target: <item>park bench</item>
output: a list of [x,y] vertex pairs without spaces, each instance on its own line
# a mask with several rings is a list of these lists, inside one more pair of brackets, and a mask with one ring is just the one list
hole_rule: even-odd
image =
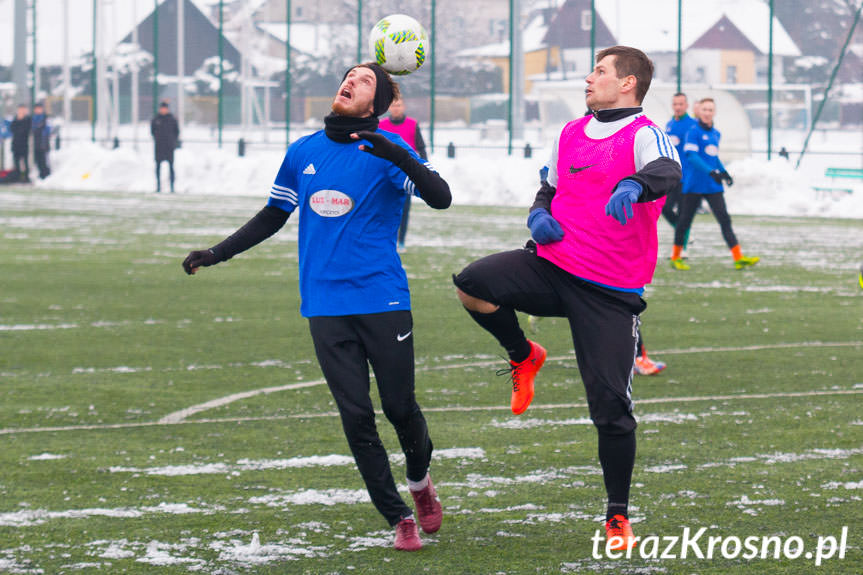
[[[825,176],[834,181],[836,178],[858,180],[863,180],[863,169],[853,168],[846,168],[828,167],[825,171]],[[853,193],[853,189],[849,188],[834,186],[812,186],[819,197],[825,196],[829,196],[836,199],[837,194],[840,196]]]

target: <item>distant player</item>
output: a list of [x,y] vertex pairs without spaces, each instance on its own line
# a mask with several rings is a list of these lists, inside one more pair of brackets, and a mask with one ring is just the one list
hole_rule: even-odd
[[[405,114],[405,103],[401,97],[392,102],[389,108],[389,116],[380,122],[380,129],[399,134],[411,148],[415,150],[422,160],[427,160],[425,143],[417,120]],[[404,208],[398,232],[398,249],[404,249],[408,226],[412,194],[406,194]]]
[[267,206],[230,237],[209,249],[191,252],[182,264],[187,273],[225,261],[263,241],[281,228],[293,211],[299,211],[299,273],[302,316],[307,317],[319,364],[340,412],[344,432],[373,504],[395,530],[395,549],[414,551],[422,547],[414,516],[396,488],[387,453],[378,434],[370,394],[369,364],[374,371],[384,414],[395,429],[405,457],[407,481],[423,531],[430,534],[441,528],[442,508],[428,472],[433,448],[425,418],[415,399],[413,325],[407,278],[396,250],[396,233],[406,192],[414,193],[435,209],[446,209],[452,201],[448,184],[397,135],[379,130],[378,118],[399,94],[398,86],[378,64],[369,63],[352,67],[345,75],[332,104],[333,112],[325,118],[325,129],[299,139],[289,146],[272,188]]
[[17,107],[16,115],[9,124],[9,131],[12,136],[13,169],[18,172],[20,182],[29,182],[29,140],[31,136],[32,126],[32,119],[28,112],[28,107],[22,104]]
[[44,179],[51,174],[49,159],[50,145],[50,138],[52,130],[42,103],[38,103],[34,105],[32,118],[33,148],[34,160],[37,166],[39,179]]
[[593,114],[566,124],[554,146],[546,183],[541,186],[528,217],[528,226],[538,246],[490,255],[472,263],[454,278],[458,296],[472,318],[495,337],[509,355],[512,383],[511,410],[518,415],[526,410],[534,397],[534,379],[546,360],[545,348],[527,339],[519,325],[516,310],[532,315],[566,317],[569,321],[578,365],[587,396],[590,415],[598,433],[598,450],[607,495],[606,532],[611,549],[628,549],[636,546],[628,516],[629,495],[635,456],[636,440],[631,389],[640,313],[647,307],[640,295],[653,276],[658,253],[657,226],[665,194],[681,180],[681,168],[674,149],[664,132],[643,114],[641,104],[653,77],[653,64],[641,50],[618,45],[598,52],[594,69],[586,78],[586,104]]
[[756,265],[761,258],[744,256],[732,228],[724,197],[723,183],[729,186],[733,186],[733,180],[719,158],[719,149],[720,133],[714,126],[715,104],[713,98],[705,98],[700,101],[700,118],[697,124],[687,132],[684,147],[686,166],[684,173],[682,208],[675,230],[674,244],[671,257],[671,264],[674,269],[687,271],[691,267],[681,259],[683,244],[702,199],[706,200],[721,229],[722,234],[731,252],[736,270]]
[[[673,116],[666,125],[665,131],[678,153],[683,171],[685,175],[687,168],[683,148],[687,132],[697,124],[697,120],[687,114],[688,106],[688,100],[686,94],[679,92],[672,97],[672,106]],[[672,190],[668,193],[662,214],[671,226],[676,227],[680,212],[682,192],[682,182],[681,185]],[[685,250],[688,239],[688,233],[682,242]]]
[[862,290],[863,288],[863,264],[861,264],[860,268],[860,272],[858,276],[858,282]]
[[156,172],[156,193],[161,191],[160,167],[162,162],[168,162],[170,191],[174,192],[175,183],[174,154],[178,144],[180,134],[178,121],[171,112],[167,101],[162,101],[159,106],[157,115],[151,120],[151,134],[154,140],[154,145]]

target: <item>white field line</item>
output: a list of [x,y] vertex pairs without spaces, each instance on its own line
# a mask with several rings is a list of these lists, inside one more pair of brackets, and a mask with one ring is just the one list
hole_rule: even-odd
[[[337,412],[267,416],[186,420],[191,415],[259,395],[323,385],[326,380],[314,380],[241,392],[212,400],[171,413],[154,422],[138,422],[26,428],[10,428],[0,429],[0,435],[26,433],[135,428],[192,423],[212,423],[279,420],[298,418],[331,417],[338,416]],[[737,400],[862,394],[863,389],[799,392],[787,392],[756,394],[674,397],[639,399],[637,404],[656,404],[682,402]],[[814,342],[783,343],[730,347],[685,348],[655,351],[655,355],[722,352],[733,352],[812,347],[862,347],[863,342]],[[493,366],[501,363],[500,359],[417,367],[417,371],[426,371]],[[428,412],[506,411],[510,406],[453,406],[422,409]],[[564,409],[586,407],[586,402],[560,404],[532,405],[532,409]],[[562,361],[575,359],[571,355],[549,357],[547,361]]]
[[[12,435],[22,433],[52,432],[138,428],[174,425],[268,421],[294,419],[306,419],[339,416],[338,412],[325,412],[283,415],[196,419],[189,420],[138,422],[27,428],[12,428],[0,429],[0,435]],[[735,401],[780,398],[863,395],[863,388],[858,389],[812,391],[804,392],[786,392],[751,394],[668,397],[637,400],[635,404],[663,404],[688,403],[706,401]],[[507,412],[511,409],[509,405],[497,406],[456,406],[423,408],[423,412],[466,412],[499,411]],[[585,402],[560,404],[531,404],[531,411],[567,409],[587,407]],[[310,382],[305,387],[321,384]],[[378,410],[378,416],[383,414]]]
[[[303,388],[324,384],[325,380],[313,381],[277,386],[237,393],[183,409],[169,414],[160,419],[158,423],[166,424],[179,423],[194,414],[258,395]],[[770,344],[738,347],[673,349],[653,353],[660,355],[713,352],[751,351],[775,348],[810,347],[826,347],[863,346],[863,342],[840,342],[834,343],[812,342],[802,342],[802,343]],[[476,362],[427,366],[418,367],[417,371],[429,371],[438,370],[461,369],[468,367],[481,367],[497,365],[502,360],[496,359]],[[567,356],[548,357],[548,360],[555,361],[571,360],[574,356]],[[566,404],[571,407],[581,407],[587,404]],[[451,408],[441,408],[442,412]],[[435,409],[425,409],[425,411],[435,411]]]
[[183,409],[169,414],[160,419],[156,424],[170,424],[179,423],[191,415],[204,411],[232,403],[232,402],[263,394],[268,394],[278,392],[305,388],[325,384],[325,380],[316,380],[312,381],[270,387],[236,393]]

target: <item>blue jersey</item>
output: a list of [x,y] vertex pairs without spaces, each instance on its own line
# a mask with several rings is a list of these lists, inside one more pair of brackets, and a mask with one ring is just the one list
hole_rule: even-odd
[[683,149],[685,141],[686,135],[691,128],[697,125],[697,121],[686,113],[679,118],[673,118],[666,123],[665,131],[678,153],[682,166],[685,172],[686,164],[685,155]]
[[[289,147],[271,190],[268,204],[289,212],[299,211],[298,241],[301,312],[304,317],[366,314],[410,309],[410,298],[406,275],[397,252],[396,240],[406,193],[415,193],[415,187],[403,171],[390,162],[358,149],[359,143],[370,144],[364,140],[348,143],[335,142],[320,131],[298,140]],[[378,133],[408,150],[414,159],[427,165],[397,134],[378,130]]]
[[717,170],[724,171],[725,169],[718,155],[720,136],[720,132],[713,127],[708,128],[701,123],[697,124],[687,132],[684,145],[684,151],[687,161],[687,169],[684,173],[683,184],[683,193],[694,193],[707,194],[723,192],[723,186],[712,179],[709,175],[710,171]]

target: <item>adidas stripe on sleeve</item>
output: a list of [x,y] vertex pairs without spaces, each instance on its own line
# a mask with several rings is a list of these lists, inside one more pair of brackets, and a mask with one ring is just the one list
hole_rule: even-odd
[[649,163],[661,157],[669,158],[680,164],[680,159],[677,151],[665,132],[659,127],[652,125],[641,127],[636,134],[634,145],[634,154],[636,171],[640,170]]
[[[412,180],[409,177],[405,176],[402,186],[402,189],[409,195],[414,196],[421,197],[417,190],[416,186]],[[428,169],[433,172],[438,173],[436,169],[432,166],[430,162],[423,160],[417,155],[416,159],[424,166]]]
[[289,213],[293,212],[296,208],[298,204],[297,185],[297,172],[292,165],[292,155],[293,146],[287,152],[270,191],[269,198],[267,204],[281,209]]

